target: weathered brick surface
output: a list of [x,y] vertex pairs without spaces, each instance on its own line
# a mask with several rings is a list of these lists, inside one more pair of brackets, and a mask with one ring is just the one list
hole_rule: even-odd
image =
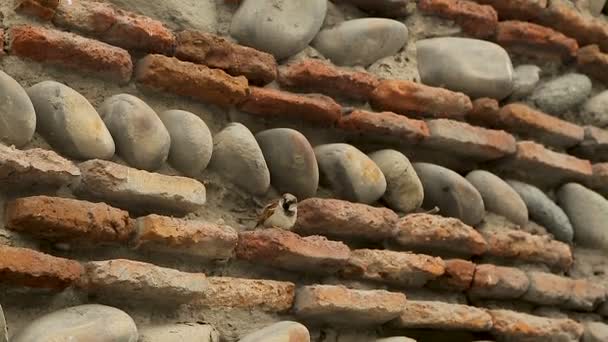
[[608,298],[608,289],[604,283],[597,283],[584,279],[580,279],[576,280],[571,280],[570,296],[567,302],[563,306],[566,308],[581,311],[592,311],[595,309]]
[[349,248],[343,243],[329,240],[321,236],[301,237],[297,234],[282,229],[266,229],[239,233],[239,241],[236,251],[237,258],[258,264],[264,264],[298,272],[332,273],[344,267],[348,261],[350,254]]
[[418,329],[450,330],[473,331],[488,331],[492,326],[492,318],[485,310],[466,305],[446,303],[438,301],[422,301],[408,300],[405,305],[404,310],[398,318],[391,322],[391,326],[399,328]]
[[474,2],[466,0],[419,0],[418,7],[423,13],[435,15],[444,18],[452,20],[462,27],[463,32],[474,37],[481,38],[486,38],[492,36],[495,32],[498,20],[497,12],[491,6],[478,4]]
[[177,33],[176,57],[183,60],[206,65],[213,68],[217,68],[225,70],[229,74],[235,76],[241,75],[246,77],[251,83],[264,85],[273,81],[277,76],[277,63],[274,57],[270,54],[248,47],[236,44],[231,42],[226,39],[216,35],[204,32],[187,30]]
[[293,120],[298,120],[309,121],[327,125],[331,125],[340,119],[341,113],[341,106],[329,97],[318,94],[298,94],[267,88],[251,87],[251,93],[244,102],[240,104],[239,108],[243,111],[263,117],[270,118],[287,118]]
[[37,62],[60,66],[71,70],[75,69],[88,74],[94,74],[107,79],[124,83],[130,80],[133,69],[133,65],[129,53],[121,48],[66,32],[34,26],[25,25],[13,26],[10,31],[11,41],[10,53],[15,55],[33,60]]
[[41,238],[62,241],[77,241],[89,243],[120,242],[127,242],[135,232],[134,222],[129,218],[128,212],[114,208],[104,203],[93,203],[74,199],[43,196],[35,196],[16,199],[8,203],[6,207],[6,225],[9,229],[27,233]]
[[528,22],[520,21],[503,21],[498,24],[495,41],[510,52],[523,55],[542,58],[555,58],[565,60],[569,60],[575,57],[578,49],[578,45],[577,41],[559,32],[547,27]]
[[5,36],[4,29],[1,29],[0,27],[0,57],[4,56],[5,54],[4,50],[5,40]]
[[47,21],[52,19],[61,0],[17,0],[16,3],[15,11],[19,13],[31,16],[34,16]]
[[545,305],[558,305],[566,302],[569,298],[572,286],[572,282],[570,279],[549,273],[539,272],[528,272],[528,276],[530,283],[528,290],[522,299],[538,304]]
[[426,122],[430,132],[430,137],[423,142],[423,145],[443,151],[447,153],[454,153],[473,160],[489,160],[498,158],[515,153],[516,149],[516,142],[513,136],[503,131],[488,129],[470,125],[466,123],[447,119],[437,119]]
[[159,302],[176,303],[187,303],[202,296],[208,285],[205,273],[188,273],[147,263],[122,259],[101,261],[93,261],[85,264],[85,273],[79,284],[79,286],[93,293],[101,295],[112,294],[116,296],[148,300],[152,299]]
[[470,261],[459,259],[450,259],[444,260],[445,266],[445,273],[436,279],[429,282],[428,287],[436,289],[451,291],[464,291],[469,289],[472,283],[476,265]]
[[608,195],[608,162],[600,163],[594,164],[592,168],[593,172],[592,176],[587,183],[589,187],[595,190],[604,195]]
[[391,111],[399,114],[423,117],[458,119],[462,119],[472,108],[471,100],[465,94],[441,88],[432,87],[404,80],[382,80],[372,94],[371,103],[373,107],[379,110]]
[[383,250],[359,249],[352,251],[348,264],[342,273],[346,277],[352,277],[377,281],[385,282],[405,287],[422,287],[430,280],[434,279],[442,275],[445,271],[445,265],[442,259],[426,255]]
[[227,308],[236,308],[252,310],[260,310],[268,312],[284,312],[290,309],[293,304],[295,293],[295,285],[290,282],[275,281],[271,280],[246,279],[227,277],[207,277],[209,285],[200,299],[195,302],[206,307],[216,308],[220,307]]
[[584,138],[581,143],[570,150],[571,153],[583,158],[594,161],[599,161],[603,162],[608,161],[608,130],[591,126],[584,126]]
[[507,310],[489,310],[489,314],[492,316],[493,326],[490,332],[500,340],[517,341],[578,341],[584,332],[583,326],[575,321],[568,319],[557,319],[541,317]]
[[525,294],[529,287],[530,283],[526,273],[516,268],[496,266],[489,264],[477,265],[469,294],[478,298],[485,298],[508,299],[518,298]]
[[318,234],[340,239],[364,239],[378,241],[394,236],[398,215],[391,210],[386,208],[373,207],[368,205],[333,199],[310,198],[298,203],[298,216],[296,224],[296,232],[306,235]]
[[453,253],[467,255],[479,255],[485,253],[488,247],[485,240],[482,237],[475,229],[454,218],[447,218],[435,215],[423,214],[411,214],[400,219],[397,225],[397,234],[394,240],[403,247],[426,251],[435,251],[440,250]]
[[349,289],[343,286],[317,285],[300,287],[296,292],[296,297],[294,307],[294,313],[300,319],[345,325],[379,325],[399,316],[407,302],[404,294],[378,290],[357,290]]
[[0,245],[0,282],[18,286],[24,286],[38,288],[62,289],[68,287],[80,277],[83,271],[82,267],[78,262],[66,259],[54,257],[49,255],[25,248],[19,248]]
[[244,100],[249,94],[248,80],[242,76],[234,77],[219,69],[212,69],[203,65],[181,61],[176,58],[155,54],[146,56],[138,62],[135,73],[135,78],[137,82],[149,88],[191,98],[212,104],[225,107],[236,104]]
[[578,70],[603,82],[608,83],[608,54],[601,52],[598,45],[588,45],[578,50],[577,57],[577,66]]
[[173,54],[175,43],[175,38],[172,32],[160,22],[151,18],[121,9],[109,3],[83,0],[72,0],[70,1],[61,1],[53,19],[54,24],[67,29],[81,32],[86,35],[90,35],[110,44],[131,50],[136,50],[151,53]]
[[136,212],[166,212],[178,214],[183,214],[200,209],[206,203],[206,190],[203,184],[193,179],[179,176],[170,176],[139,170],[104,160],[90,160],[79,164],[82,175],[81,182],[78,188],[78,192],[86,196],[111,203],[119,207],[130,209]]
[[547,6],[548,0],[512,0],[508,1],[500,0],[474,0],[478,3],[490,5],[498,12],[499,19],[503,20],[510,19],[515,19],[524,21],[533,19],[538,17]]
[[416,143],[428,137],[430,133],[428,128],[425,122],[421,120],[410,119],[404,116],[389,112],[371,112],[363,110],[356,110],[346,115],[342,116],[338,123],[338,127],[349,132],[353,132],[364,135],[368,137],[382,138],[391,137],[397,139],[402,142]]
[[495,124],[500,108],[498,101],[496,99],[488,98],[480,98],[473,101],[472,104],[473,107],[471,111],[467,113],[466,117],[466,121],[472,124],[478,125],[486,127],[492,127],[496,128]]
[[182,253],[210,259],[229,259],[233,254],[238,241],[238,234],[232,227],[193,220],[187,220],[163,216],[153,214],[148,216],[137,218],[137,225],[138,231],[135,243],[138,248],[143,248],[164,251],[174,253]]

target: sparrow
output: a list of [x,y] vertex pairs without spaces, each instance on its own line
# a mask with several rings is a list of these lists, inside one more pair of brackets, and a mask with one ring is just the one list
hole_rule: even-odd
[[297,198],[293,195],[285,192],[279,199],[272,202],[265,207],[259,216],[255,228],[263,227],[264,228],[278,228],[287,230],[291,230],[295,224],[297,217]]

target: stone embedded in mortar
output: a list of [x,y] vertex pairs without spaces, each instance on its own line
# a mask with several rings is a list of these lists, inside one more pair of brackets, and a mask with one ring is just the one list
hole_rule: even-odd
[[541,85],[535,89],[529,99],[533,103],[544,112],[551,114],[560,114],[574,108],[586,100],[591,93],[592,87],[592,83],[589,77],[582,74],[574,73],[569,73],[553,79]]
[[586,124],[592,125],[605,128],[608,127],[608,90],[605,90],[590,98],[583,104],[582,109],[579,113],[578,118]]
[[169,324],[139,328],[139,338],[138,342],[166,342],[173,341],[180,342],[184,341],[209,342],[220,342],[220,337],[219,333],[213,326],[196,322],[197,323],[185,323]]
[[532,93],[536,87],[540,79],[541,68],[535,65],[525,64],[527,65],[521,65],[514,68],[513,81],[513,90],[509,99],[518,100],[526,97]]
[[310,335],[308,329],[301,323],[290,321],[281,321],[246,335],[239,340],[239,342],[262,342],[266,341],[281,342],[310,342]]
[[8,342],[8,333],[6,321],[4,313],[1,304],[0,307],[0,342]]
[[36,127],[36,113],[33,105],[25,90],[11,76],[0,70],[0,141],[8,145],[14,145],[19,148],[29,142],[33,137]]
[[600,322],[586,322],[584,325],[585,331],[582,340],[584,342],[599,342],[608,341],[608,325],[604,323]]

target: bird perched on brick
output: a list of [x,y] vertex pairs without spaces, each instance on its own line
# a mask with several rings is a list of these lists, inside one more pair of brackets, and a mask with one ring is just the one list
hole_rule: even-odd
[[272,202],[265,207],[259,217],[255,228],[278,228],[287,230],[291,230],[295,224],[297,217],[297,199],[293,194],[285,193],[278,199]]

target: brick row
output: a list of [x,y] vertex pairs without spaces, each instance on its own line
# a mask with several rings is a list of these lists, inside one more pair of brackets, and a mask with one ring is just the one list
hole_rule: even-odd
[[491,5],[497,12],[500,20],[504,20],[515,19],[525,21],[531,20],[538,17],[547,6],[547,0],[513,0],[509,1],[497,0],[475,0],[477,3]]
[[397,328],[418,329],[450,330],[463,331],[489,331],[493,324],[491,316],[485,310],[466,305],[446,303],[437,301],[424,301],[408,300],[405,305],[402,313],[398,318],[390,322],[390,326]]
[[373,112],[362,110],[355,110],[342,116],[338,122],[337,126],[346,132],[363,135],[367,138],[382,140],[395,140],[399,143],[408,143],[415,144],[422,141],[430,136],[429,128],[425,122],[421,120],[411,119],[405,116],[396,114],[392,112]]
[[584,330],[582,325],[570,319],[563,319],[547,318],[506,310],[488,310],[493,322],[491,333],[500,340],[525,341],[555,341],[559,340],[568,341],[578,341],[581,337]]
[[584,126],[584,137],[581,143],[570,150],[569,152],[579,157],[598,162],[604,162],[608,161],[608,130],[603,129],[592,126]]
[[589,45],[579,49],[577,56],[577,69],[582,72],[605,83],[608,83],[608,53],[601,52],[598,45]]
[[559,59],[567,61],[575,57],[578,49],[578,45],[577,41],[561,33],[550,28],[529,22],[517,21],[503,21],[498,24],[496,32],[495,41],[500,45],[510,52],[527,56],[549,59]]
[[466,0],[422,0],[418,2],[418,8],[422,13],[429,14],[452,20],[462,27],[463,32],[471,36],[478,38],[486,38],[492,36],[495,32],[498,21],[498,17],[496,12],[491,6],[478,4],[474,2]]
[[42,20],[48,21],[52,19],[54,16],[58,6],[59,6],[60,0],[18,0],[15,9],[16,12],[27,15],[37,17]]

